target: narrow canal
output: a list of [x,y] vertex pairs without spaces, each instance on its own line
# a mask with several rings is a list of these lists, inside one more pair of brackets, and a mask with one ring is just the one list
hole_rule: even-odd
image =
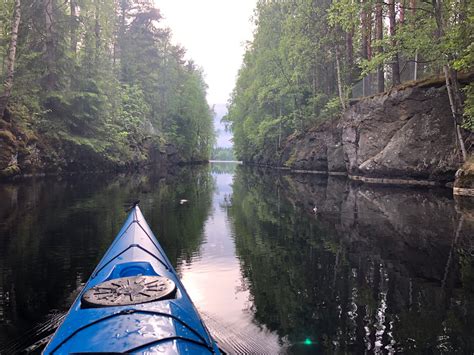
[[58,324],[124,221],[128,204],[138,198],[145,217],[181,276],[184,284],[211,331],[222,347],[232,353],[304,354],[321,353],[474,353],[474,218],[456,205],[449,190],[385,187],[355,184],[344,178],[285,174],[231,164],[215,163],[208,166],[181,168],[165,176],[153,174],[110,177],[91,175],[30,180],[0,185],[0,354],[16,353],[46,338]]

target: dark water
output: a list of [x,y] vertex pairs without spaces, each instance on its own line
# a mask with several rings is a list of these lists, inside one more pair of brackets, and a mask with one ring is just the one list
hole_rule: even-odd
[[[143,212],[177,270],[206,323],[221,345],[232,353],[447,353],[474,353],[474,214],[460,212],[448,190],[393,188],[358,185],[341,178],[281,174],[229,164],[215,164],[205,167],[183,168],[169,176],[145,175],[112,177],[91,175],[64,179],[41,179],[0,185],[0,354],[15,353],[43,339],[53,331],[126,218],[125,205],[139,198]],[[180,199],[188,199],[189,203],[179,204]]]

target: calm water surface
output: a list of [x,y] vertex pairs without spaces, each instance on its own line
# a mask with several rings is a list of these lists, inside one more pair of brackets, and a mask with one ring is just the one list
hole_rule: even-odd
[[[302,354],[321,353],[474,353],[474,217],[455,204],[448,190],[393,188],[358,185],[341,178],[282,174],[230,164],[213,164],[205,167],[183,168],[165,177],[153,174],[112,177],[90,175],[83,177],[40,179],[0,185],[0,354],[16,353],[47,337],[55,328],[109,245],[126,217],[125,206],[137,199],[147,220],[176,268],[193,300],[211,331],[222,347],[232,353]],[[181,198],[190,202],[180,205]]]

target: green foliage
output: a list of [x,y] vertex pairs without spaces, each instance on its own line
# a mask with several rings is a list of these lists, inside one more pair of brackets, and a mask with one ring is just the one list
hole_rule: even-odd
[[464,115],[465,119],[463,125],[464,128],[469,130],[474,131],[474,83],[471,83],[464,88],[464,89],[466,97],[465,102]]
[[[238,159],[249,160],[266,146],[270,145],[278,147],[286,137],[295,132],[302,132],[312,125],[339,112],[331,99],[337,96],[337,83],[333,42],[340,41],[338,35],[329,27],[327,11],[331,2],[327,1],[314,2],[310,0],[296,2],[258,1],[255,20],[257,25],[253,41],[248,45],[244,60],[229,106],[229,112],[223,120],[230,123],[234,134],[235,150]],[[350,68],[341,68],[345,73]]]
[[144,124],[151,113],[151,107],[146,101],[145,96],[141,88],[135,85],[122,85],[120,92],[120,99],[121,103],[118,109],[118,121],[123,129],[123,131],[119,134],[126,137],[131,134],[140,134]]
[[[459,71],[472,72],[474,68],[474,6],[472,1],[441,0],[428,2],[417,0],[409,3],[398,1],[396,32],[392,37],[385,27],[383,40],[372,40],[372,55],[368,58],[359,58],[359,65],[363,75],[374,73],[380,68],[388,69],[392,62],[395,55],[409,64],[417,58],[418,62],[418,77],[442,73],[443,66],[448,65]],[[362,13],[373,14],[377,0],[354,2],[346,0],[335,0],[328,11],[331,26],[339,26],[346,31],[353,30],[356,47],[360,47],[362,35],[367,29],[358,20]],[[473,128],[474,96],[473,90],[469,86],[465,88],[467,98],[464,104],[465,128],[469,129]],[[387,3],[382,3],[383,14],[387,16]],[[404,9],[404,23],[399,22],[403,5]],[[390,82],[391,76],[390,71],[384,75]],[[383,52],[378,52],[377,47],[383,48]]]
[[[151,0],[104,1],[76,0],[62,3],[58,0],[22,2],[22,18],[19,31],[14,89],[11,103],[28,109],[35,128],[44,134],[70,140],[82,146],[86,142],[104,142],[107,149],[98,148],[97,153],[115,152],[114,158],[121,155],[126,159],[146,151],[146,142],[170,143],[177,146],[180,157],[184,160],[208,160],[214,140],[211,112],[206,100],[206,87],[201,70],[184,59],[185,50],[171,43],[170,30],[162,27],[159,23],[161,16]],[[0,54],[4,59],[6,54],[13,0],[0,3],[0,46]],[[49,28],[44,15],[46,11],[50,12],[51,23]],[[47,9],[48,3],[52,3],[52,9]]]
[[[453,65],[456,70],[469,72],[474,70],[474,7],[471,2],[471,6],[468,6],[464,14],[465,18],[463,22],[459,24],[459,26],[455,32],[455,41],[459,44],[455,47],[459,50],[459,54],[455,59]],[[474,132],[474,83],[471,83],[464,88],[465,97],[464,108],[464,118],[463,127]]]
[[[382,71],[386,89],[395,81],[393,64],[396,57],[401,61],[401,70],[413,64],[415,56],[419,62],[418,77],[440,73],[444,65],[448,64],[457,70],[474,71],[474,8],[472,1],[441,0],[430,2],[417,0],[400,2],[395,0],[395,22],[393,32],[389,26],[389,3],[376,0],[353,1],[347,0],[312,0],[290,1],[262,0],[257,3],[254,38],[248,45],[236,85],[229,103],[229,111],[224,120],[228,122],[234,134],[235,152],[238,159],[251,160],[265,152],[278,154],[278,149],[287,136],[302,132],[310,127],[333,117],[338,117],[350,94],[352,86],[364,76]],[[474,118],[474,91],[470,85],[466,90],[464,127],[472,129]],[[383,36],[379,39],[376,34],[376,19],[381,19]],[[411,80],[409,74],[400,80]]]
[[337,114],[341,112],[341,104],[339,98],[335,97],[328,101],[324,107],[321,112],[321,118],[324,119],[329,119],[337,116]]
[[213,160],[226,161],[234,161],[236,160],[233,149],[232,147],[225,147],[227,148],[221,147],[214,147],[211,154],[211,159]]

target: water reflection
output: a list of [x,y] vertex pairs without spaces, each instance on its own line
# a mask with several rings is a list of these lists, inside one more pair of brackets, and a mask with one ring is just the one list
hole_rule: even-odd
[[448,191],[392,188],[350,184],[346,179],[324,178],[305,175],[277,175],[268,171],[251,171],[243,167],[235,176],[230,214],[235,231],[236,247],[253,300],[256,320],[289,341],[291,353],[340,352],[453,352],[471,353],[474,348],[472,329],[474,317],[473,270],[473,220],[463,220],[457,212]]
[[[0,215],[2,223],[0,227],[0,353],[13,353],[44,336],[44,332],[31,328],[42,324],[49,329],[69,306],[113,239],[126,217],[126,206],[136,199],[141,199],[141,207],[150,225],[158,236],[171,261],[176,265],[178,258],[190,260],[197,252],[202,241],[204,223],[210,211],[211,192],[214,186],[206,166],[202,168],[183,169],[165,179],[158,175],[108,177],[92,175],[61,180],[51,179],[0,185]],[[180,205],[179,201],[184,198],[189,199],[189,204]]]
[[124,206],[139,198],[143,212],[178,272],[211,331],[223,347],[231,353],[364,353],[423,352],[472,353],[474,349],[474,216],[456,209],[449,190],[390,188],[354,184],[342,178],[283,174],[231,164],[213,164],[205,167],[185,168],[165,177],[153,174],[115,177],[93,176],[63,179],[45,179],[0,185],[0,353],[11,353],[23,348],[42,337],[58,323],[119,229],[126,215]]
[[236,255],[234,238],[228,218],[228,210],[233,199],[232,184],[234,171],[237,165],[232,163],[212,163],[212,174],[216,188],[213,193],[212,204],[212,211],[204,226],[204,242],[201,247],[198,255],[188,262],[181,264],[180,270],[182,274],[183,282],[193,301],[197,305],[207,324],[220,346],[230,353],[262,353],[275,354],[280,351],[281,345],[277,335],[267,330],[265,324],[255,324],[254,319],[254,307],[247,280],[242,277],[240,263]]

